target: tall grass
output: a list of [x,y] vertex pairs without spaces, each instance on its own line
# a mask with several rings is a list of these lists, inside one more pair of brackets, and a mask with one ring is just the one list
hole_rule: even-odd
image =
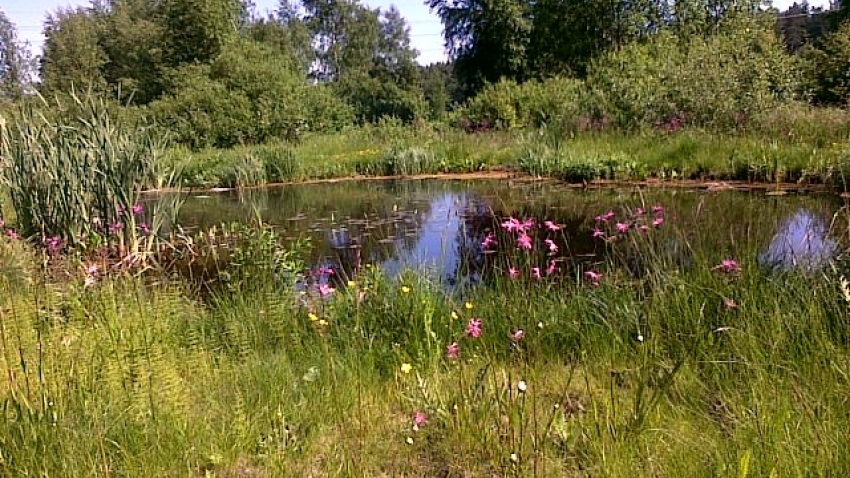
[[[323,278],[306,278],[302,287],[293,287],[299,256],[260,232],[233,257],[229,286],[199,296],[180,281],[145,282],[128,278],[106,279],[88,288],[76,281],[55,283],[24,263],[37,262],[23,244],[3,237],[0,243],[23,267],[0,270],[0,389],[4,418],[0,423],[0,469],[5,475],[136,476],[640,476],[648,472],[657,476],[832,476],[849,470],[846,398],[850,390],[850,351],[847,336],[850,296],[841,263],[817,273],[795,271],[776,274],[757,265],[758,244],[743,237],[734,250],[694,254],[686,264],[670,261],[663,247],[673,239],[686,241],[690,234],[669,225],[610,243],[612,261],[593,265],[603,274],[597,285],[572,268],[537,281],[527,274],[512,280],[500,269],[488,286],[453,294],[411,273],[392,280],[374,266],[351,278],[325,277],[336,290],[319,288]],[[642,274],[628,268],[636,251],[643,259]],[[741,269],[717,269],[723,259],[736,259]],[[470,321],[481,318],[481,335],[470,334]],[[459,346],[457,358],[446,353],[453,342]]]

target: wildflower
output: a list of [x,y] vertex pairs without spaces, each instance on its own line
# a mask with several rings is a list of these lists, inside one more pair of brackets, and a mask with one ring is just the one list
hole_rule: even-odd
[[452,311],[451,313],[451,317],[453,320],[457,320],[459,317],[456,311]]
[[473,309],[474,306],[473,303],[470,302],[466,302],[464,306],[467,310],[469,310]]
[[120,215],[124,215],[126,212],[126,208],[122,205],[118,205],[116,209],[117,214],[120,216]]
[[532,275],[533,278],[538,280],[542,278],[541,270],[539,267],[535,267],[531,269]]
[[402,286],[401,291],[405,294],[407,294],[411,292],[411,291],[410,287],[406,286]]
[[400,368],[401,372],[405,374],[409,374],[412,370],[412,368],[411,364],[407,363],[403,363]]
[[318,321],[318,325],[322,327],[324,327],[328,325],[328,323],[325,319],[321,319]]
[[616,224],[616,228],[619,233],[624,234],[628,232],[631,226],[627,223],[623,223],[619,222]]
[[557,270],[557,264],[555,260],[552,260],[546,270],[547,275],[551,275],[555,273]]
[[522,225],[516,218],[511,217],[500,225],[504,229],[508,232],[519,231]]
[[495,235],[491,231],[485,238],[481,245],[483,249],[489,249],[497,243],[495,239]]
[[420,411],[415,412],[415,413],[413,418],[414,426],[419,427],[427,423],[427,416],[424,412]]
[[319,320],[319,318],[315,313],[311,312],[307,314],[310,321],[315,322]]
[[517,245],[521,248],[527,250],[532,249],[532,241],[530,236],[524,233],[522,233],[517,240]]
[[603,238],[604,240],[605,234],[606,233],[598,228],[595,228],[592,234],[593,239],[598,238]]
[[659,228],[664,224],[665,220],[663,217],[656,217],[658,218],[654,219],[652,223],[653,227],[658,228]]
[[124,226],[123,222],[117,221],[119,222],[112,223],[109,227],[110,232],[113,234],[117,234],[123,230]]
[[413,445],[414,441],[412,437],[407,437],[406,439],[406,443],[409,445]]
[[593,283],[593,284],[598,286],[603,276],[603,274],[599,272],[590,270],[592,271],[587,271],[584,273],[585,277]]
[[550,239],[546,239],[544,242],[551,253],[557,253],[559,249],[557,245]]
[[146,223],[142,223],[139,227],[143,234],[148,235],[151,233],[151,229],[149,225]]
[[446,354],[447,358],[451,359],[455,359],[459,358],[460,348],[459,344],[457,342],[453,342],[447,346],[446,350]]
[[335,270],[331,267],[321,266],[318,271],[319,276],[331,276],[335,275]]
[[324,298],[325,298],[331,295],[331,294],[336,290],[326,283],[322,284],[318,285],[317,290],[320,296]]
[[612,210],[610,210],[604,214],[596,216],[595,220],[598,222],[607,222],[614,218],[617,214]]
[[510,339],[514,342],[518,342],[522,340],[525,336],[525,333],[523,329],[518,328],[513,331],[510,335]]
[[740,265],[736,260],[732,259],[723,259],[720,265],[716,266],[716,268],[720,269],[722,272],[732,274],[730,273],[735,273],[740,271]]
[[519,461],[519,457],[517,453],[511,453],[509,458],[512,463],[518,463]]
[[563,226],[554,222],[550,220],[548,220],[544,222],[544,226],[550,231],[555,232],[560,230],[564,227]]
[[94,286],[96,283],[96,278],[90,275],[87,275],[84,280],[84,286],[88,288]]
[[45,240],[45,243],[50,254],[55,254],[61,249],[62,245],[62,241],[61,237],[57,236],[53,236]]
[[132,206],[132,211],[133,215],[137,216],[141,216],[144,215],[145,210],[143,205],[141,203],[137,203]]
[[482,328],[483,320],[479,318],[475,319],[471,319],[467,326],[466,332],[470,337],[475,338],[479,338],[482,334]]
[[352,288],[356,287],[357,283],[356,282],[352,280],[348,280],[347,283],[347,287]]
[[664,208],[660,204],[656,204],[652,209],[653,213],[657,216],[664,214]]
[[13,228],[11,228],[6,230],[6,235],[11,239],[19,239],[20,237],[16,230]]
[[512,279],[514,279],[518,277],[520,273],[519,271],[520,270],[515,267],[510,267],[509,270],[509,277]]
[[644,208],[640,207],[638,207],[635,212],[636,217],[637,216],[641,216],[645,215],[645,211]]
[[96,263],[92,263],[86,266],[85,267],[85,271],[87,275],[94,276],[98,274],[99,271],[99,267]]
[[639,230],[642,232],[647,232],[650,230],[649,226],[645,225],[646,224],[642,224],[639,226]]
[[520,393],[524,393],[526,392],[528,387],[526,382],[524,380],[520,380],[517,385],[518,390]]
[[643,335],[639,333],[637,336],[637,340],[642,343],[644,342],[644,337]]

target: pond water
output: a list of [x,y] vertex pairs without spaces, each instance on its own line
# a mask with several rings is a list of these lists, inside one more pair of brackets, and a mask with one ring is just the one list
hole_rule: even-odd
[[[557,183],[501,180],[404,180],[325,183],[211,194],[190,194],[180,213],[180,223],[191,228],[251,219],[257,211],[265,221],[277,227],[287,239],[309,238],[312,246],[308,262],[315,267],[329,267],[339,272],[339,277],[348,277],[366,264],[377,264],[393,275],[409,268],[427,274],[451,286],[485,280],[488,271],[541,275],[545,270],[574,275],[609,260],[618,247],[622,266],[639,275],[648,256],[684,267],[698,255],[713,260],[724,256],[756,260],[764,267],[783,269],[794,267],[819,268],[837,255],[847,241],[847,225],[843,200],[832,194],[790,194],[778,197],[759,191],[708,191],[699,189],[655,188],[581,189]],[[506,232],[500,224],[509,217],[536,219],[533,252],[515,244],[522,234]],[[543,224],[547,220],[563,227],[555,232]],[[514,258],[496,259],[501,251],[512,251]],[[607,222],[604,216],[609,210],[614,214]],[[515,251],[526,252],[521,260]],[[528,254],[543,249],[533,257]]]

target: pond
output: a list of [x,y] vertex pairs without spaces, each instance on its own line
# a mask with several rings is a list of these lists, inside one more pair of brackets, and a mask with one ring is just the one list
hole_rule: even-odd
[[[765,267],[783,269],[795,267],[820,268],[837,255],[845,243],[848,230],[843,200],[832,194],[803,194],[773,195],[760,191],[709,191],[697,188],[650,188],[584,189],[552,182],[497,180],[396,180],[308,184],[224,193],[190,194],[179,214],[182,225],[192,228],[251,219],[256,212],[290,240],[309,238],[312,245],[308,262],[316,268],[334,269],[340,278],[351,276],[367,264],[376,264],[392,275],[408,269],[429,275],[449,286],[481,282],[490,272],[539,276],[556,271],[560,274],[575,275],[611,261],[612,251],[619,248],[619,265],[639,275],[648,256],[685,268],[694,258],[751,257]],[[510,232],[509,216],[520,220],[535,219],[533,249],[527,250],[523,230]],[[500,251],[513,251],[503,259]]]

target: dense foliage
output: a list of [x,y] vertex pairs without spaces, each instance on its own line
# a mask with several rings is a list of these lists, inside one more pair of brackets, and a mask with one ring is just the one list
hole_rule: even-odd
[[51,12],[45,22],[46,43],[38,64],[38,82],[33,83],[33,66],[8,19],[0,14],[0,96],[8,101],[26,100],[28,90],[59,99],[86,89],[125,106],[130,117],[147,119],[174,142],[196,149],[297,140],[306,132],[334,132],[351,125],[376,124],[390,117],[405,123],[446,122],[472,131],[559,126],[558,131],[698,127],[726,133],[766,129],[758,122],[780,106],[801,110],[799,102],[844,107],[847,101],[850,30],[845,22],[847,8],[838,2],[829,11],[798,3],[781,13],[757,0],[654,0],[608,1],[428,0],[427,4],[442,19],[449,63],[418,66],[408,23],[397,8],[375,9],[355,0],[322,0],[282,1],[275,10],[261,16],[244,0],[109,0]]

